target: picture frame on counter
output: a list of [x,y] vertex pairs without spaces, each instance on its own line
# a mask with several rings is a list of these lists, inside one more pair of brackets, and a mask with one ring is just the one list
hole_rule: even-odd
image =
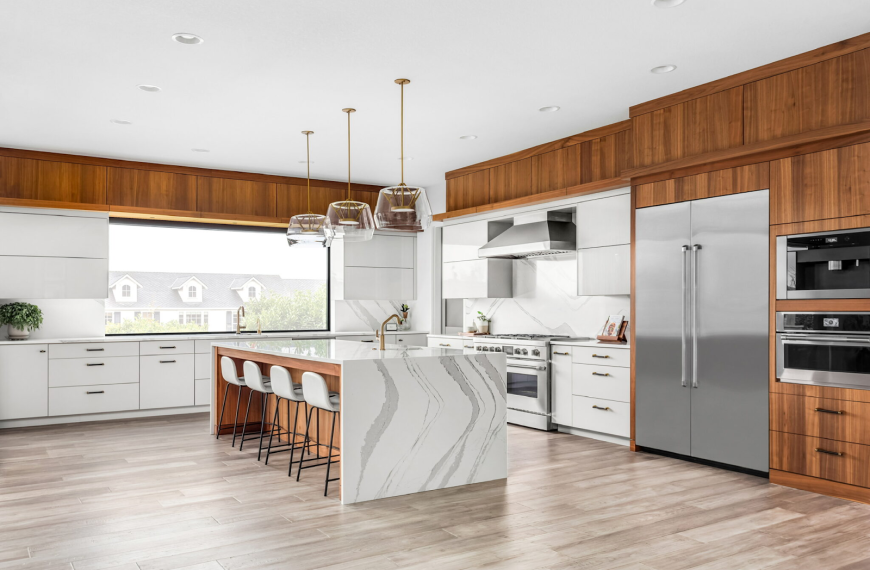
[[627,343],[627,334],[629,321],[622,315],[610,315],[602,328],[596,338],[601,342],[622,343]]

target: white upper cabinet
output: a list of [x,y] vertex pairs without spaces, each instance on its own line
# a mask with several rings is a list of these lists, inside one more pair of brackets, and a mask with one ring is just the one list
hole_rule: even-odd
[[380,300],[403,301],[416,299],[416,235],[385,235],[376,233],[371,241],[346,243],[341,240],[335,240],[332,244],[330,265],[332,297],[337,300]]
[[578,250],[577,255],[578,277],[578,296],[630,295],[630,245],[619,245]]
[[478,259],[478,249],[488,242],[488,226],[486,221],[474,222],[445,226],[442,231],[442,262],[451,262],[473,260]]
[[345,266],[352,267],[407,268],[405,269],[413,269],[415,260],[416,238],[407,236],[395,236],[375,235],[372,240],[361,242],[350,242],[344,244],[345,252]]
[[444,263],[442,267],[442,298],[449,299],[498,298],[511,298],[513,294],[512,280],[513,270],[513,259],[477,259],[476,260],[460,261]]
[[104,259],[108,257],[108,219],[104,218],[30,214],[0,211],[0,256],[26,256]]
[[611,197],[586,201],[578,204],[576,215],[577,237],[577,248],[581,249],[617,245],[630,244],[630,226],[631,206],[630,193]]

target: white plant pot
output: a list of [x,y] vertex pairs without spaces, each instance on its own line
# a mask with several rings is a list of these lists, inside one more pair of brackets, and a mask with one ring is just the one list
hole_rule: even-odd
[[30,330],[29,328],[23,330],[15,327],[11,325],[8,325],[8,335],[10,340],[26,340],[29,338]]
[[489,332],[489,322],[483,322],[479,321],[477,325],[478,331],[480,333],[484,334],[488,334]]

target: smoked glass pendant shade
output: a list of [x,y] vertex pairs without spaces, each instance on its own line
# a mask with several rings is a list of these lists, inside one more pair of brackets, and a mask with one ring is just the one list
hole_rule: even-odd
[[401,184],[393,187],[384,188],[380,191],[375,212],[375,221],[378,228],[384,230],[422,231],[428,228],[432,220],[431,208],[424,188]]
[[296,215],[291,217],[287,232],[287,240],[290,246],[323,247],[330,247],[333,237],[330,231],[328,233],[329,220],[327,216],[310,213]]
[[346,241],[364,241],[372,239],[375,227],[375,223],[369,205],[365,203],[351,200],[330,203],[327,213],[328,232],[336,239],[342,239]]

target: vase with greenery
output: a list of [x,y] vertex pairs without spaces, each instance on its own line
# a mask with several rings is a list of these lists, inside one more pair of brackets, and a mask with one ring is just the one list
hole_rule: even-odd
[[409,312],[410,308],[407,304],[403,303],[400,308],[402,319],[400,326],[402,330],[408,330],[409,326],[408,320],[409,316]]
[[39,328],[43,321],[43,312],[36,306],[28,303],[20,302],[16,302],[0,306],[0,325],[8,325],[8,334],[10,340],[27,340],[31,331]]
[[479,333],[485,334],[489,334],[489,328],[491,319],[486,317],[486,315],[480,311],[478,311],[478,316],[476,317],[478,322],[477,328]]

